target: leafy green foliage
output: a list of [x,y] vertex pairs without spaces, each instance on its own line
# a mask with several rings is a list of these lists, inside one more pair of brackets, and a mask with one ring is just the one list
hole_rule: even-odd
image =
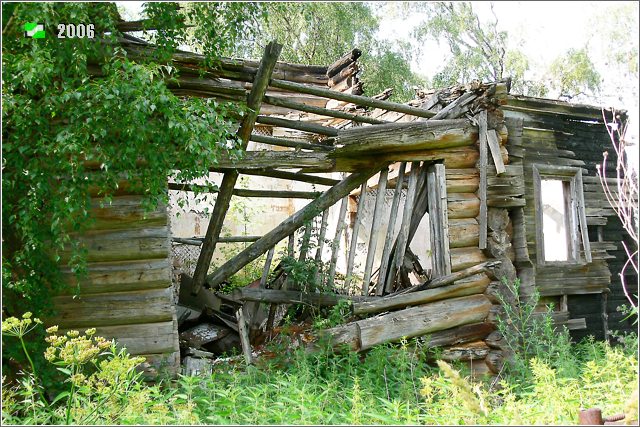
[[257,22],[256,38],[228,52],[230,56],[256,57],[268,42],[275,40],[284,45],[280,58],[284,61],[312,65],[329,65],[354,48],[362,49],[363,54],[359,60],[366,92],[371,95],[376,94],[390,87],[395,90],[392,99],[401,102],[414,98],[412,86],[424,84],[424,80],[410,70],[411,50],[408,45],[376,40],[376,34],[379,23],[370,4],[357,2],[275,2],[264,4],[266,12],[266,20]]
[[[207,61],[214,63],[221,49],[228,47],[247,28],[243,23],[259,14],[256,4],[199,4],[185,10],[176,3],[147,3],[146,9],[149,25],[160,29],[148,35],[161,47],[147,58],[130,59],[118,43],[117,12],[113,3],[17,3],[3,6],[3,79],[2,92],[3,148],[2,153],[3,313],[14,314],[29,310],[40,316],[50,309],[50,293],[62,285],[57,268],[63,253],[70,253],[69,266],[80,275],[85,269],[84,252],[72,235],[90,224],[91,195],[98,194],[106,203],[125,181],[130,191],[145,195],[144,204],[149,209],[167,201],[167,180],[169,176],[184,181],[208,176],[208,169],[222,152],[236,152],[235,132],[238,116],[244,112],[237,106],[208,100],[178,98],[169,91],[166,82],[177,77],[177,70],[167,61],[179,42],[199,46],[207,51]],[[50,25],[60,22],[95,23],[96,39],[58,39],[51,34],[38,40],[23,37],[22,22],[44,22]],[[207,25],[206,19],[214,20],[217,25]],[[195,31],[186,25],[198,23]]]
[[552,86],[560,93],[559,97],[571,98],[579,94],[584,90],[594,93],[599,90],[601,78],[590,59],[586,48],[580,49],[571,49],[564,55],[558,58],[551,64],[550,69]]

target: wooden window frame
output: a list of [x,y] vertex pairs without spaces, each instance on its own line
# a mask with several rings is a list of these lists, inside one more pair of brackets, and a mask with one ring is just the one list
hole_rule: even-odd
[[[536,225],[536,249],[538,265],[583,265],[592,261],[586,218],[583,190],[582,170],[579,168],[564,166],[533,164],[533,179]],[[565,200],[565,213],[568,219],[567,224],[568,259],[564,261],[545,261],[543,222],[541,181],[546,179],[563,181]],[[582,247],[583,255],[579,252]]]

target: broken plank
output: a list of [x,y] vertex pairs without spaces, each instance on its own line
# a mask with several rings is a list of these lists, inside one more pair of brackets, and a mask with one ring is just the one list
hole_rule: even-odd
[[506,171],[497,134],[495,130],[492,129],[487,131],[487,140],[488,144],[496,169],[497,174],[501,174]]

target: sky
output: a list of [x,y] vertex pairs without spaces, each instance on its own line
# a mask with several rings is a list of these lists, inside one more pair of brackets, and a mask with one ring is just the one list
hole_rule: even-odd
[[[631,119],[627,132],[627,137],[635,146],[630,149],[630,156],[634,161],[636,169],[638,161],[638,118],[640,114],[638,103],[638,81],[631,82],[622,88],[613,86],[619,86],[620,77],[607,74],[607,67],[603,64],[604,53],[597,41],[589,38],[591,28],[595,19],[606,14],[612,3],[622,4],[626,2],[525,1],[499,1],[493,3],[495,13],[498,18],[498,30],[508,31],[510,42],[516,44],[530,59],[532,65],[530,73],[527,78],[538,77],[554,59],[571,48],[583,48],[587,42],[594,54],[592,59],[603,72],[603,85],[609,87],[605,92],[611,95],[582,102],[626,109]],[[399,17],[395,7],[381,3],[379,36],[383,39],[396,40],[408,40],[414,27],[420,23],[424,17],[418,14],[406,17]],[[434,41],[428,41],[422,47],[422,52],[413,59],[412,69],[419,74],[430,78],[434,76],[449,55],[447,47]],[[143,2],[115,2],[126,10],[125,19],[139,19]],[[473,8],[478,15],[481,21],[494,20],[490,2],[472,2]]]

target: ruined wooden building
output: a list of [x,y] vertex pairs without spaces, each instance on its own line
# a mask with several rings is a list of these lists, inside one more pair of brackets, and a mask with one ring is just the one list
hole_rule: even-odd
[[[246,104],[252,111],[242,118],[236,134],[246,151],[241,159],[221,158],[210,170],[223,176],[205,234],[174,240],[200,248],[195,270],[182,276],[179,302],[172,282],[171,235],[166,206],[145,215],[138,195],[121,192],[108,207],[95,202],[93,228],[80,237],[88,249],[89,273],[79,284],[80,294],[74,299],[72,290],[55,298],[58,315],[53,321],[63,328],[97,327],[99,334],[115,338],[132,353],[147,356],[150,371],[178,369],[180,357],[178,306],[204,310],[241,341],[248,359],[261,334],[276,327],[278,306],[299,303],[330,306],[345,298],[351,299],[353,313],[346,324],[324,331],[336,341],[362,352],[380,343],[425,335],[430,345],[445,347],[444,357],[463,359],[496,373],[503,358],[496,329],[502,278],[521,281],[525,297],[538,289],[542,304],[553,303],[555,324],[567,326],[577,338],[590,334],[603,339],[611,329],[627,329],[615,307],[625,302],[618,273],[624,260],[623,229],[605,197],[595,168],[611,144],[604,121],[625,120],[599,108],[509,94],[509,81],[466,85],[421,93],[407,105],[387,101],[388,93],[366,98],[357,77],[359,51],[355,50],[328,67],[306,66],[277,62],[281,46],[271,43],[260,62],[230,60],[199,75],[202,58],[192,53],[176,53],[174,63],[182,72],[172,88],[177,95],[209,97]],[[307,204],[260,236],[220,236],[232,196],[310,200]],[[323,289],[307,289],[274,270],[278,244],[297,261],[311,260],[323,266],[317,277]],[[255,259],[266,260],[261,279],[228,295],[218,292],[222,283]],[[299,182],[313,185],[314,191],[242,189],[235,186],[240,175],[268,178],[282,183]],[[246,241],[245,249],[211,269],[211,261],[216,247],[235,241]],[[141,54],[148,46],[131,38],[123,44],[131,55]],[[194,191],[193,183],[169,183],[171,191]],[[77,281],[70,271],[67,279],[75,286]]]

